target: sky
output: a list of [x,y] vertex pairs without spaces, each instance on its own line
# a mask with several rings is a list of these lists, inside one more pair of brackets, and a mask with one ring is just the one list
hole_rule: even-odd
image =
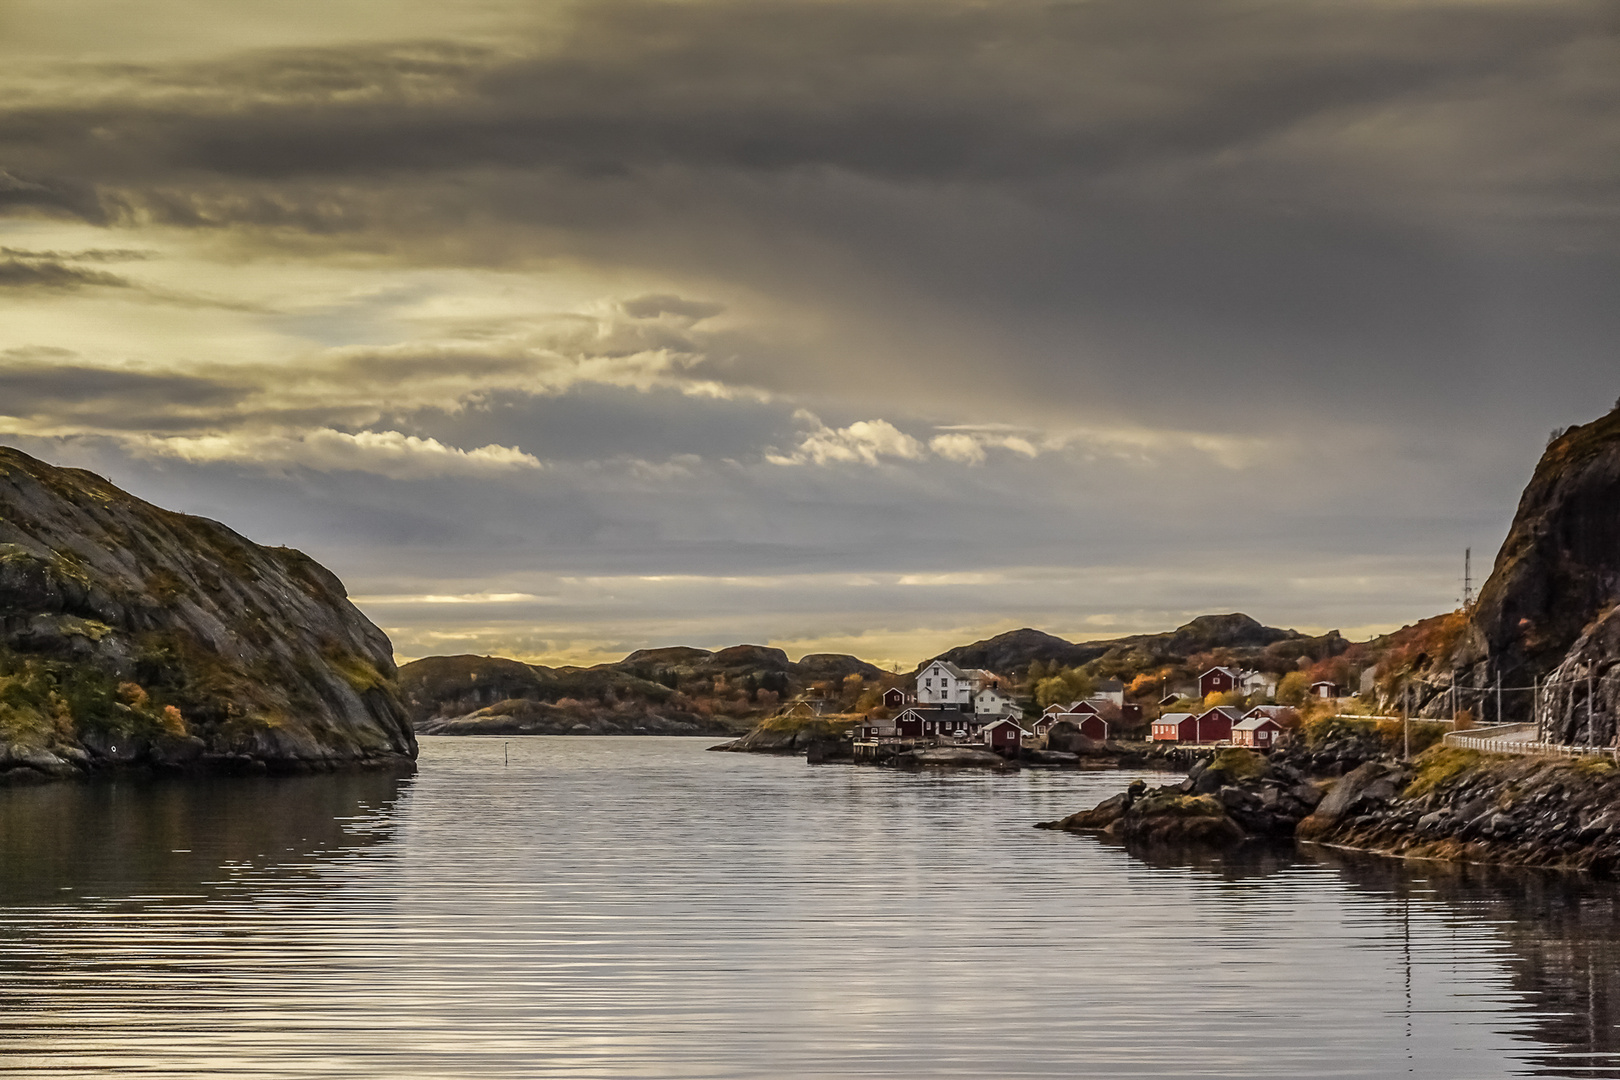
[[549,663],[599,663],[641,647],[755,642],[908,666],[947,647],[1023,625],[1078,639],[1168,629],[1202,612],[1244,611],[1268,624],[1366,637],[1455,606],[1466,546],[1487,569],[1550,430],[1603,415],[1620,393],[1620,6],[1567,0],[605,0],[577,3],[314,0],[0,0],[0,443],[97,472],[156,504],[220,519],[258,542],[298,546],[336,571],[403,658],[471,651]]

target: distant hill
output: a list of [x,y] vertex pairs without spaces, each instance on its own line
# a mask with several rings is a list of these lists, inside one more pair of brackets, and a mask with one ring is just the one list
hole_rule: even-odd
[[685,647],[636,650],[618,662],[587,667],[545,667],[502,658],[465,655],[427,657],[400,668],[400,685],[411,721],[422,733],[729,733],[745,727],[793,697],[819,687],[838,691],[851,675],[877,683],[888,676],[872,664],[844,654],[809,654],[795,664],[781,649],[745,643],[716,651]]
[[[1140,669],[1187,660],[1196,655],[1224,650],[1240,659],[1270,652],[1273,659],[1296,660],[1299,656],[1341,652],[1348,644],[1334,632],[1314,638],[1292,631],[1265,626],[1243,613],[1201,616],[1172,631],[1074,643],[1027,627],[947,651],[918,665],[917,671],[935,659],[944,659],[963,667],[982,668],[1006,675],[1024,672],[1033,661],[1075,667],[1101,660],[1113,660],[1119,665]],[[1277,646],[1294,643],[1295,649]]]

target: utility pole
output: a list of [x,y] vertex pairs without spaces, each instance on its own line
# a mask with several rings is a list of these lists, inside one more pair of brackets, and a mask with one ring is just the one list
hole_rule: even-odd
[[1464,611],[1471,610],[1473,599],[1473,592],[1471,578],[1471,547],[1465,549],[1465,567],[1463,597],[1463,605]]
[[1500,725],[1504,723],[1503,712],[1503,700],[1502,675],[1500,670],[1497,675],[1496,686],[1497,720],[1497,724]]
[[1589,667],[1587,679],[1588,687],[1588,747],[1596,747],[1596,740],[1594,710],[1594,701],[1593,678]]

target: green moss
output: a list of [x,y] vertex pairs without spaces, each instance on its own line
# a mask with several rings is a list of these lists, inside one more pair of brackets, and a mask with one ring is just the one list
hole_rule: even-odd
[[1262,776],[1268,767],[1265,758],[1250,750],[1240,747],[1232,747],[1219,751],[1210,763],[1210,769],[1217,769],[1237,779],[1246,779]]
[[389,682],[370,661],[351,653],[333,650],[326,653],[325,658],[332,669],[358,694],[364,694],[369,691],[386,687]]
[[1201,795],[1186,795],[1178,793],[1165,793],[1146,796],[1132,807],[1131,813],[1136,816],[1209,817],[1216,818],[1225,816],[1226,812],[1223,806],[1212,797]]
[[1404,793],[1406,798],[1418,798],[1456,779],[1465,773],[1479,766],[1483,760],[1483,755],[1476,751],[1439,745],[1427,750],[1414,760],[1415,772]]

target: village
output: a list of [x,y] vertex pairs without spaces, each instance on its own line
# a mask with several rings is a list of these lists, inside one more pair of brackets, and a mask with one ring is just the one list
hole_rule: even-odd
[[[910,691],[898,686],[883,691],[880,705],[866,713],[849,732],[857,759],[887,751],[927,747],[975,747],[1012,757],[1026,750],[1074,751],[1126,740],[1194,746],[1237,746],[1268,751],[1299,723],[1295,707],[1271,700],[1278,687],[1275,675],[1227,666],[1213,666],[1198,676],[1196,687],[1164,694],[1155,705],[1126,701],[1124,684],[1117,680],[1101,680],[1084,699],[1050,703],[1042,710],[1027,697],[1014,694],[1003,677],[987,670],[961,667],[946,660],[935,660],[920,670]],[[1318,700],[1337,700],[1342,693],[1339,685],[1325,680],[1310,684],[1309,695]],[[822,702],[803,700],[790,704],[784,714],[818,715]],[[1200,707],[1177,710],[1195,701]]]

